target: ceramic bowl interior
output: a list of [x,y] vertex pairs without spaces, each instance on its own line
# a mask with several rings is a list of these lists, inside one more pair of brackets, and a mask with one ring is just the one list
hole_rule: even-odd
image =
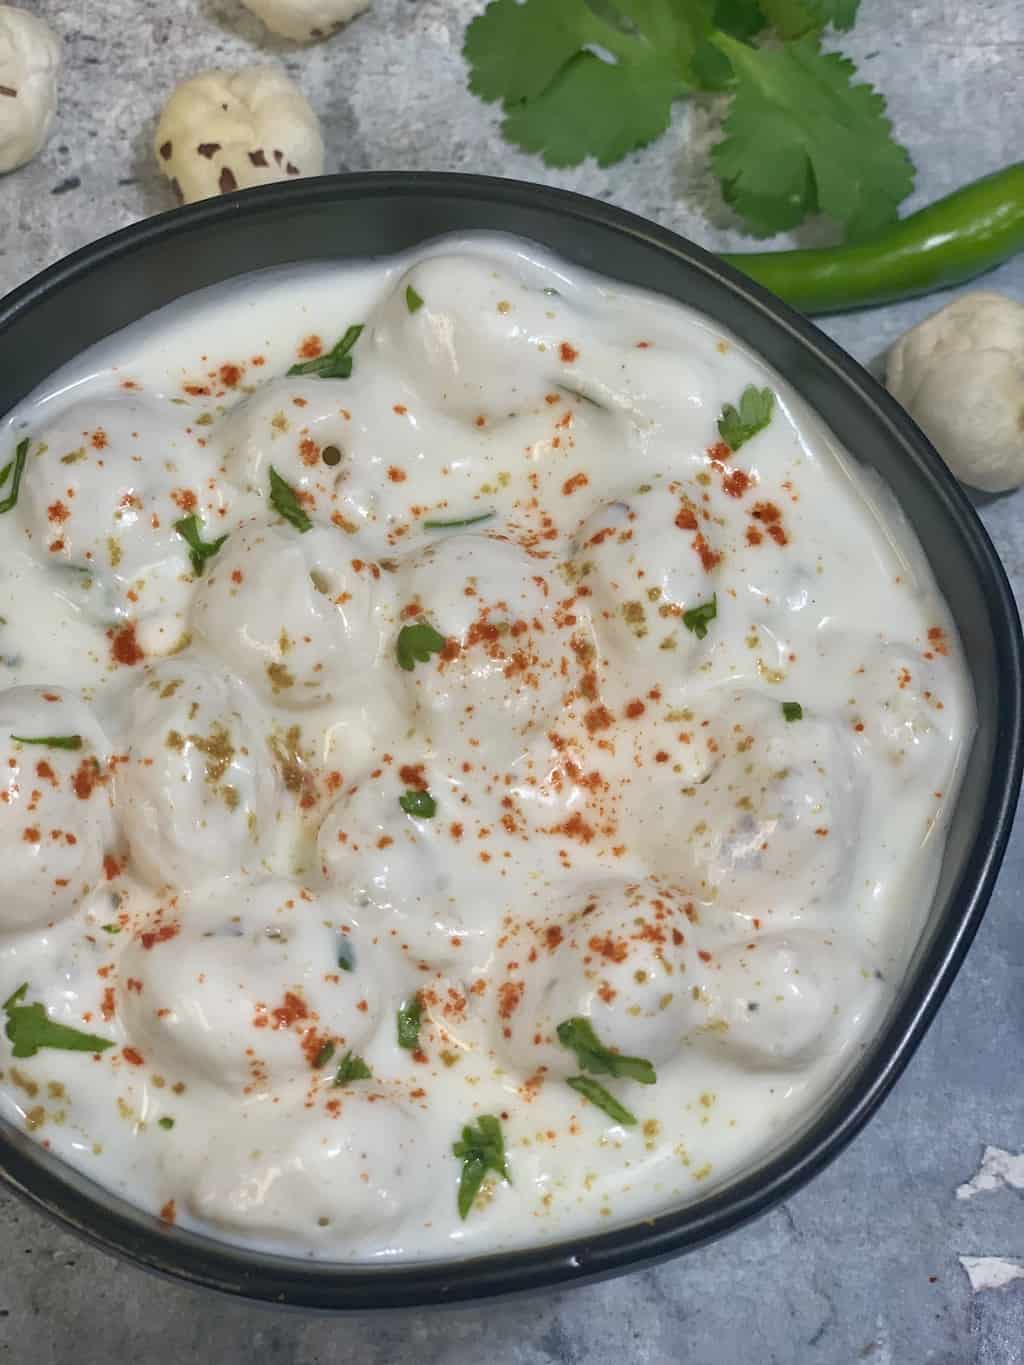
[[1005,574],[971,505],[922,434],[874,380],[809,322],[699,248],[630,214],[565,192],[508,181],[445,175],[386,174],[327,178],[250,191],[153,218],[88,247],[29,282],[0,303],[0,415],[61,365],[102,338],[188,293],[251,271],[301,262],[359,260],[396,253],[450,232],[497,231],[527,238],[590,270],[669,296],[702,311],[765,357],[860,460],[883,475],[917,533],[960,631],[978,702],[978,728],[927,924],[892,1008],[865,1054],[803,1126],[758,1165],[702,1198],[656,1218],[568,1242],[462,1260],[395,1265],[333,1265],[259,1254],[160,1223],[72,1171],[15,1128],[0,1123],[0,1173],[9,1185],[92,1242],[159,1272],[255,1299],[320,1309],[390,1308],[475,1298],[614,1273],[689,1249],[729,1231],[788,1195],[836,1155],[871,1116],[908,1061],[948,989],[981,920],[1006,845],[1020,781],[1022,672],[1020,625]]

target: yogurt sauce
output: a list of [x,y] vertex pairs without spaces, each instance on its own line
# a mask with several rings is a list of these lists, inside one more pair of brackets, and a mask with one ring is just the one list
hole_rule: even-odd
[[[511,238],[442,240],[400,260],[265,273],[188,299],[94,347],[6,418],[0,450],[25,457],[16,504],[0,518],[1,844],[7,879],[0,915],[0,987],[9,1020],[0,1058],[1,1113],[74,1166],[159,1217],[233,1241],[328,1259],[456,1256],[587,1233],[674,1207],[755,1166],[804,1124],[861,1052],[890,1004],[928,907],[975,715],[954,626],[913,535],[884,486],[865,473],[763,360],[687,308],[586,274]],[[317,369],[351,324],[366,324],[344,355]]]

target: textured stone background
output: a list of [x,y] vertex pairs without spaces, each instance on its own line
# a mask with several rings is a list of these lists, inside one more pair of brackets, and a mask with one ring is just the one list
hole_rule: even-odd
[[[351,1361],[364,1365],[666,1365],[670,1362],[838,1365],[865,1360],[887,1365],[1020,1365],[1024,1360],[1024,1278],[1001,1289],[972,1292],[959,1256],[998,1256],[1024,1264],[1024,1192],[1006,1189],[958,1202],[955,1188],[974,1174],[986,1142],[1016,1152],[1024,1146],[1024,935],[1021,925],[1024,824],[1020,819],[997,893],[980,936],[935,1026],[880,1116],[831,1168],[785,1206],[723,1242],[662,1268],[598,1286],[484,1307],[336,1321],[272,1313],[159,1282],[83,1246],[8,1196],[0,1194],[0,1360],[30,1365],[106,1365],[119,1360],[316,1365]],[[466,91],[460,54],[462,32],[482,0],[382,0],[331,43],[305,50],[272,38],[235,0],[20,0],[49,19],[65,38],[66,67],[58,129],[34,164],[0,181],[0,293],[70,250],[172,203],[149,158],[150,133],[161,102],[176,81],[205,67],[276,58],[298,79],[322,118],[331,170],[404,169],[461,170],[548,181],[614,201],[712,246],[737,243],[705,167],[711,111],[680,109],[669,135],[617,167],[554,173],[501,143],[495,114]],[[857,33],[842,44],[887,96],[897,130],[920,168],[914,205],[1024,155],[1024,4],[1017,0],[865,0]],[[832,321],[827,330],[865,362],[875,361],[891,338],[937,305],[923,301]],[[1024,493],[986,503],[981,511],[1019,591],[1024,587]],[[987,282],[1024,301],[1024,259]],[[803,240],[819,240],[822,226],[810,226]]]

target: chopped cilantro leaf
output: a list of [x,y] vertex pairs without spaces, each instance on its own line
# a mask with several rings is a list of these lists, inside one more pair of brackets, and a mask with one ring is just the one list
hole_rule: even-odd
[[794,722],[803,719],[803,709],[801,704],[797,702],[782,702],[782,710],[784,717],[787,722]]
[[206,561],[216,555],[229,536],[225,533],[212,542],[204,542],[202,538],[202,519],[195,513],[174,523],[174,529],[187,543],[194,572],[198,577],[204,573]]
[[774,407],[774,392],[769,388],[758,389],[750,384],[743,390],[738,408],[731,404],[724,405],[717,424],[719,434],[724,442],[735,452],[770,424]]
[[350,353],[363,330],[363,324],[349,326],[341,338],[330,351],[312,359],[295,364],[287,371],[288,376],[301,375],[314,375],[323,379],[337,378],[346,380],[352,374],[353,361]]
[[369,1067],[361,1057],[355,1056],[349,1050],[338,1064],[333,1083],[334,1087],[341,1087],[355,1080],[372,1079],[372,1073]]
[[313,1064],[315,1069],[319,1069],[326,1065],[333,1057],[337,1048],[333,1041],[327,1040],[320,1048],[315,1056]]
[[478,1118],[476,1126],[469,1125],[463,1126],[461,1139],[452,1145],[453,1154],[463,1163],[458,1195],[458,1210],[461,1219],[466,1220],[488,1170],[493,1171],[503,1179],[511,1183],[500,1120],[493,1116],[483,1115]]
[[604,1046],[598,1039],[590,1021],[584,1017],[570,1017],[558,1025],[557,1034],[560,1044],[575,1052],[578,1063],[583,1070],[598,1074],[607,1074],[617,1078],[626,1077],[647,1085],[655,1083],[657,1078],[654,1067],[648,1060],[616,1053]]
[[83,742],[82,737],[76,734],[51,736],[27,737],[11,734],[10,738],[21,744],[38,745],[65,750],[76,751],[82,748]]
[[407,814],[413,817],[424,819],[432,818],[436,814],[437,805],[436,801],[427,791],[417,790],[407,790],[399,799],[400,808]]
[[312,522],[302,507],[294,490],[277,472],[275,468],[270,466],[270,502],[279,515],[289,522],[301,532],[307,532],[312,528]]
[[397,1037],[398,1045],[404,1049],[413,1051],[419,1048],[419,1034],[422,1016],[422,1006],[419,993],[410,1000],[403,1003],[397,1012]]
[[111,922],[101,926],[103,930],[109,934],[117,934],[121,932],[121,925]]
[[843,224],[850,238],[865,237],[887,225],[913,186],[913,168],[905,150],[893,140],[883,97],[865,83],[854,84],[855,65],[839,54],[821,52],[816,34],[800,38],[777,49],[752,47],[720,32],[711,41],[729,58],[735,77],[735,96],[724,126],[726,136],[712,150],[712,162],[728,201],[758,235],[769,235],[796,227],[807,215],[824,212]]
[[165,1130],[171,1130],[175,1124],[174,1118],[169,1116],[162,1116],[157,1120],[159,1127]]
[[400,631],[397,640],[396,651],[398,664],[404,671],[412,671],[417,661],[423,663],[428,662],[431,655],[440,652],[446,641],[428,622],[420,621],[415,624],[403,627]]
[[583,1075],[567,1078],[567,1084],[583,1095],[617,1122],[627,1126],[634,1126],[637,1121],[635,1116],[612,1096],[606,1088],[590,1078]]
[[7,1017],[5,1033],[13,1045],[12,1050],[14,1058],[30,1058],[43,1048],[97,1053],[107,1050],[114,1045],[111,1040],[77,1030],[50,1020],[42,1003],[22,1004],[29,985],[25,981],[4,1003],[2,1008]]
[[459,519],[443,520],[428,519],[423,522],[423,527],[428,530],[441,529],[461,528],[471,526],[493,518],[496,514],[493,510],[474,516]]
[[29,447],[29,438],[24,438],[16,447],[14,460],[4,467],[3,476],[0,480],[0,488],[6,484],[8,473],[12,473],[10,492],[0,502],[0,514],[6,513],[16,506],[18,499],[22,477]]
[[409,314],[415,314],[424,305],[424,300],[410,284],[405,291],[405,300]]
[[696,606],[684,612],[682,619],[685,627],[696,635],[697,639],[704,639],[707,634],[708,624],[717,617],[717,594],[713,594],[712,599],[708,602]]
[[339,968],[344,971],[351,972],[355,969],[355,955],[353,946],[346,939],[341,939],[338,946],[337,959]]

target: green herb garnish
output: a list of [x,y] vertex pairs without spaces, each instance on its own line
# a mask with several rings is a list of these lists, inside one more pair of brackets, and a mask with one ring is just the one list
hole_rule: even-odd
[[38,745],[65,750],[76,751],[82,748],[83,742],[82,738],[79,734],[32,737],[25,737],[12,734],[10,738],[21,744]]
[[342,1059],[338,1066],[333,1083],[335,1087],[343,1086],[354,1080],[372,1079],[372,1071],[361,1057],[354,1056],[350,1050]]
[[407,1050],[416,1050],[419,1046],[419,1034],[422,1016],[422,1006],[419,993],[409,1001],[403,1002],[397,1013],[397,1040],[400,1047]]
[[314,375],[323,379],[348,379],[352,373],[353,361],[350,353],[363,330],[363,324],[349,326],[342,337],[331,350],[315,358],[295,364],[287,371],[288,376],[301,375]]
[[557,0],[494,0],[468,25],[464,47],[471,90],[482,99],[503,104],[502,132],[508,141],[556,166],[577,165],[590,155],[607,166],[666,132],[676,100],[713,91],[730,100],[722,138],[711,151],[711,163],[726,199],[753,231],[763,236],[794,227],[811,214],[826,213],[844,226],[848,237],[865,237],[892,222],[913,184],[913,168],[905,150],[894,140],[883,97],[858,77],[853,61],[822,48],[825,28],[847,31],[855,21],[858,0]]
[[347,972],[352,972],[355,968],[355,954],[354,949],[350,943],[343,938],[339,943],[337,953],[337,960],[339,968]]
[[20,485],[29,448],[29,438],[24,438],[16,447],[14,460],[6,465],[0,476],[0,489],[5,485],[9,474],[13,473],[10,491],[8,495],[0,501],[0,514],[5,513],[13,509],[17,503],[20,489]]
[[165,1130],[171,1130],[175,1125],[175,1118],[168,1116],[162,1116],[157,1120],[159,1127]]
[[104,931],[111,935],[121,933],[121,927],[119,924],[111,922],[101,926]]
[[294,489],[277,472],[275,468],[270,466],[270,501],[275,510],[301,532],[308,532],[312,527],[312,522],[300,503]]
[[585,1076],[567,1077],[567,1084],[580,1093],[616,1121],[626,1126],[634,1126],[637,1121],[635,1115],[621,1104],[599,1083]]
[[604,1046],[599,1040],[589,1020],[578,1016],[567,1019],[557,1026],[557,1035],[560,1043],[574,1052],[582,1069],[597,1074],[607,1074],[618,1078],[627,1077],[646,1085],[654,1084],[657,1079],[655,1068],[648,1060],[616,1053]]
[[684,613],[682,618],[684,626],[700,639],[704,639],[707,634],[707,625],[717,617],[717,594],[713,594],[712,599],[708,602],[700,604]]
[[769,388],[758,389],[750,384],[743,390],[738,408],[731,404],[724,405],[716,427],[723,441],[735,452],[762,430],[770,424],[775,400],[773,391]]
[[428,530],[460,528],[474,525],[493,518],[496,514],[493,510],[481,514],[465,518],[448,520],[441,520],[431,519],[423,521],[423,527]]
[[427,791],[415,790],[407,790],[399,799],[399,804],[405,813],[416,818],[427,819],[431,818],[435,815],[437,807],[436,801]]
[[228,538],[226,533],[212,542],[204,542],[201,533],[203,523],[199,516],[195,513],[174,523],[174,530],[188,543],[190,558],[196,576],[203,574],[207,560],[215,556]]
[[410,284],[406,289],[405,294],[405,298],[408,310],[410,314],[415,314],[424,305],[424,300]]
[[315,1069],[319,1069],[326,1065],[333,1057],[337,1048],[333,1041],[327,1040],[320,1048],[315,1056],[313,1064]]
[[458,1210],[463,1221],[468,1215],[488,1170],[492,1170],[503,1179],[511,1183],[500,1120],[494,1116],[484,1115],[477,1120],[476,1126],[468,1125],[463,1127],[461,1140],[453,1144],[452,1152],[463,1164],[458,1193]]
[[803,709],[801,704],[797,702],[782,702],[782,708],[783,716],[787,722],[792,722],[802,720],[803,716]]
[[5,1033],[13,1045],[12,1051],[14,1058],[30,1058],[43,1048],[101,1053],[114,1045],[111,1040],[77,1030],[58,1023],[49,1018],[42,1003],[21,1004],[29,988],[26,981],[4,1003],[2,1008],[7,1017]]
[[440,652],[446,641],[428,622],[420,621],[415,624],[403,627],[400,631],[397,639],[396,652],[399,665],[404,671],[412,671],[417,661],[423,663],[428,662],[431,655]]

